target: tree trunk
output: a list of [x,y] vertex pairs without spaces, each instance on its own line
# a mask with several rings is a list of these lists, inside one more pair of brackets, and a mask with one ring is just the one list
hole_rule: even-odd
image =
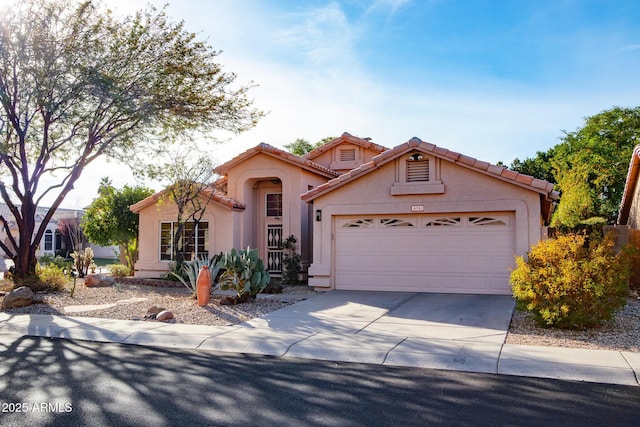
[[36,207],[31,203],[24,203],[21,207],[22,218],[16,219],[18,224],[19,232],[18,250],[14,260],[15,266],[14,279],[17,283],[21,283],[28,286],[31,281],[27,279],[35,277],[36,271],[36,265],[37,261],[36,254],[37,246],[32,243],[35,226]]

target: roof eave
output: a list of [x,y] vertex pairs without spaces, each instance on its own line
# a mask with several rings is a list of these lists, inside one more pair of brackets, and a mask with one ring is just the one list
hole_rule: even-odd
[[485,162],[439,147],[415,137],[405,143],[401,144],[374,157],[369,164],[365,164],[341,176],[311,190],[301,196],[303,201],[309,202],[373,171],[409,152],[417,150],[429,155],[445,160],[465,168],[522,188],[527,190],[536,192],[553,201],[558,199],[558,193],[553,190],[553,184],[545,181]]
[[634,149],[631,158],[626,179],[619,213],[617,221],[618,225],[626,225],[628,221],[633,197],[634,190],[639,179],[640,169],[640,145],[637,145]]
[[299,167],[315,174],[331,179],[340,175],[338,173],[322,166],[306,158],[295,155],[265,143],[262,143],[242,153],[214,169],[215,172],[221,175],[226,175],[230,169],[247,160],[261,153],[285,162]]

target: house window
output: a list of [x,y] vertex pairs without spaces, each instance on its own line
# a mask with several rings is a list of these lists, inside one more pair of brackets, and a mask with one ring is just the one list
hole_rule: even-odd
[[266,193],[266,217],[282,217],[282,193]]
[[406,167],[406,182],[425,182],[430,180],[430,165],[428,159],[422,159],[418,160],[412,156],[407,162]]
[[425,225],[427,227],[451,226],[462,226],[461,217],[443,217],[439,218],[436,218],[428,221]]
[[355,148],[350,148],[352,149],[344,149],[340,150],[340,161],[355,161],[356,159],[356,152]]
[[44,250],[47,251],[52,251],[53,249],[53,232],[50,230],[46,230],[44,236]]
[[[199,257],[208,257],[208,252],[209,230],[207,222],[201,222],[197,223],[191,222],[186,222],[179,238],[178,247],[183,249],[184,253],[184,260],[190,261]],[[174,261],[174,256],[173,237],[178,227],[178,222],[162,222],[160,232],[160,260],[165,261]]]
[[414,227],[414,224],[409,220],[394,218],[391,218],[387,219],[381,219],[380,222],[381,226],[385,228],[392,227]]
[[355,219],[342,224],[341,228],[366,228],[373,227],[375,226],[374,221],[373,219]]
[[469,226],[508,226],[508,218],[483,217],[469,217]]

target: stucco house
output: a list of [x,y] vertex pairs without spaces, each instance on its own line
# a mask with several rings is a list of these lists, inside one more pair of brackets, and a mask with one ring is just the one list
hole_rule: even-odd
[[[48,223],[42,239],[35,255],[39,257],[46,255],[54,256],[56,255],[67,256],[73,249],[69,247],[59,230],[58,225],[61,220],[70,218],[80,220],[84,214],[84,210],[74,209],[58,208],[51,219]],[[119,248],[116,246],[101,246],[88,244],[93,250],[95,258],[109,258],[116,259],[119,255]],[[8,207],[5,203],[0,203],[0,215],[8,220],[9,229],[16,240],[18,237],[18,228],[13,215]],[[50,207],[38,207],[35,216],[36,229],[39,228]],[[0,238],[6,245],[10,247],[9,238],[4,228],[0,227]],[[0,249],[1,257],[6,259],[10,258]],[[1,266],[0,270],[5,270]]]
[[[619,235],[618,240],[619,244],[623,244],[629,242],[640,248],[640,144],[633,151],[628,170],[621,204],[617,221],[618,226],[617,229]],[[636,284],[640,283],[640,260],[635,259],[633,267],[631,282]]]
[[[194,254],[216,253],[234,248],[257,247],[269,270],[276,275],[281,272],[282,251],[279,246],[289,234],[297,237],[304,269],[308,267],[309,285],[321,289],[352,289],[497,294],[509,294],[508,277],[516,254],[523,254],[544,236],[544,228],[557,195],[550,183],[444,149],[416,138],[390,149],[347,133],[301,157],[263,143],[250,149],[218,167],[216,171],[221,177],[211,189],[212,201],[192,245]],[[135,275],[142,277],[155,277],[168,270],[171,256],[169,232],[175,219],[175,209],[167,204],[156,203],[162,195],[156,194],[132,206],[131,210],[140,214],[140,253]]]

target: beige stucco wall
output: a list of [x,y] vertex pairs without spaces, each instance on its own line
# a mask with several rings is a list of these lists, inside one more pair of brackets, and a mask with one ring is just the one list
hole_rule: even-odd
[[[139,258],[135,265],[135,277],[159,277],[170,270],[170,261],[161,261],[159,244],[160,238],[160,222],[176,221],[178,211],[173,203],[163,202],[159,204],[151,204],[140,211],[139,238]],[[228,207],[215,202],[209,202],[206,212],[201,221],[208,222],[209,230],[208,252],[212,254],[230,250],[233,246],[233,225],[237,218],[238,212],[234,212]]]
[[[264,258],[265,254],[261,242],[264,226],[262,221],[264,205],[260,190],[271,191],[277,191],[281,188],[283,196],[283,213],[282,220],[284,237],[295,235],[298,241],[303,264],[310,264],[311,242],[311,235],[308,223],[308,218],[310,214],[310,207],[300,199],[300,195],[308,190],[327,181],[327,178],[282,160],[263,153],[259,153],[229,170],[227,176],[227,192],[228,196],[246,205],[245,211],[239,214],[240,220],[234,230],[233,245],[238,248],[255,247],[260,248],[260,256]],[[281,183],[270,183],[276,179]]]
[[322,212],[322,221],[314,221],[314,236],[313,263],[309,271],[311,286],[333,288],[333,226],[335,215],[376,214],[417,214],[411,210],[414,205],[423,206],[424,213],[436,213],[504,211],[515,212],[515,246],[517,254],[524,254],[535,243],[541,239],[540,194],[443,160],[439,161],[438,173],[444,187],[444,193],[391,195],[392,184],[399,181],[399,172],[407,156],[405,155],[384,165],[378,169],[313,200],[313,210]]

